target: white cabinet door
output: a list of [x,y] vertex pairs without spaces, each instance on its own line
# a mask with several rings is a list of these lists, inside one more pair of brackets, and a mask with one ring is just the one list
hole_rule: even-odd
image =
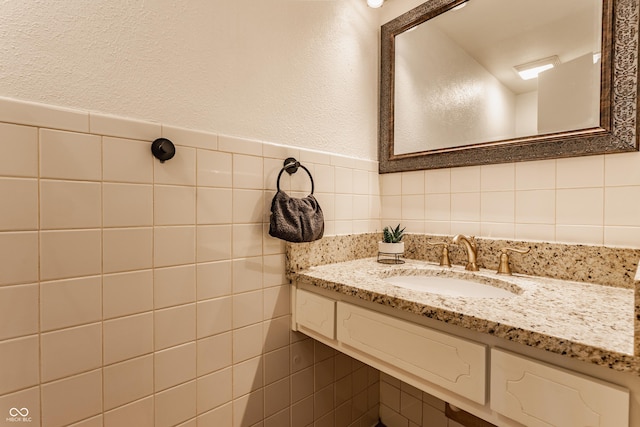
[[469,341],[438,332],[422,326],[338,301],[336,324],[338,341],[420,378],[449,390],[480,404],[485,405],[486,347]]
[[296,322],[299,328],[305,328],[331,339],[335,339],[335,301],[304,290],[296,290],[296,296],[295,307],[296,311],[295,316]]
[[625,389],[599,380],[551,366],[496,349],[491,350],[491,409],[528,426],[587,427],[628,427],[629,405],[629,392]]

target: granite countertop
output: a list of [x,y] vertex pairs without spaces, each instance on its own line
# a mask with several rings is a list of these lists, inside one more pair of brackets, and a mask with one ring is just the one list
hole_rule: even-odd
[[[499,276],[493,271],[466,272],[463,267],[444,268],[428,262],[407,259],[405,264],[391,265],[378,263],[374,257],[312,267],[296,272],[293,276],[297,281],[455,325],[592,363],[607,366],[618,371],[640,373],[638,361],[634,356],[634,290],[570,281],[520,275]],[[398,274],[403,275],[436,275],[448,277],[464,277],[472,274],[478,281],[515,290],[520,294],[513,297],[496,299],[446,296],[403,288],[390,284],[382,279]]]

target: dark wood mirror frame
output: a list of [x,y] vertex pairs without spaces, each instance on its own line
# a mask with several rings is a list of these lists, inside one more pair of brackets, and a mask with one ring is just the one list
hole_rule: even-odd
[[601,93],[600,126],[594,128],[457,147],[446,149],[394,155],[394,73],[395,37],[407,30],[455,7],[467,0],[430,0],[381,26],[381,58],[379,140],[379,172],[383,173],[512,162],[634,151],[638,151],[638,61],[640,0],[603,0]]

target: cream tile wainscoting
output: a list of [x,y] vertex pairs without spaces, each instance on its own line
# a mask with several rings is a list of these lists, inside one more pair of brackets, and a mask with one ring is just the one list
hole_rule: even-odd
[[[293,156],[302,161],[315,177],[317,197],[326,215],[326,234],[358,233],[380,230],[377,163],[135,120],[2,98],[0,102],[0,200],[0,424],[23,425],[24,407],[33,426],[261,426],[371,426],[378,418],[379,372],[290,330],[290,290],[285,277],[284,244],[268,236],[268,208],[284,157]],[[150,155],[150,142],[162,135],[178,145],[175,158],[162,164]],[[283,177],[282,187],[296,194],[308,193],[310,186],[305,173]]]

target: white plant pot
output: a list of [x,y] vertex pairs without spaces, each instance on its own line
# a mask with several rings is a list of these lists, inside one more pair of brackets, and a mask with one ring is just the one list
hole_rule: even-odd
[[392,243],[388,243],[380,241],[378,244],[379,251],[380,253],[391,254],[404,254],[404,242]]

